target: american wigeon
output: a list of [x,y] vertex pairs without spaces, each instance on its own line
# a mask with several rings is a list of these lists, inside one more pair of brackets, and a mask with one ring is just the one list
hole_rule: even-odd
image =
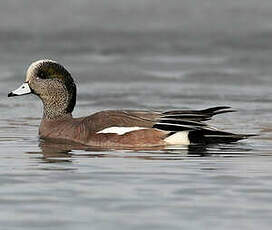
[[155,111],[121,110],[109,110],[96,113],[86,117],[73,118],[72,114],[76,101],[76,86],[70,73],[61,65],[54,61],[48,60],[40,60],[31,64],[27,71],[25,82],[17,89],[8,94],[9,97],[23,95],[32,93],[40,97],[43,103],[43,115],[39,130],[40,137],[44,139],[50,139],[81,143],[89,146],[117,148],[136,147],[167,146],[166,145],[199,143],[203,144],[216,143],[225,143],[234,142],[249,137],[246,135],[240,135],[218,130],[207,125],[205,121],[210,120],[214,115],[234,111],[227,107],[223,106],[210,108],[203,110],[183,110],[160,112]]

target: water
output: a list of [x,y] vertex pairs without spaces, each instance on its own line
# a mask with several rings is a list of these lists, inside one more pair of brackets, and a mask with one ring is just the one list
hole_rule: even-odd
[[[0,98],[0,217],[1,229],[178,229],[270,229],[272,208],[272,149],[271,94],[272,76],[271,15],[272,3],[265,1],[187,1],[128,1],[117,0],[112,3],[105,1],[77,1],[75,6],[73,1],[30,1],[23,3],[18,0],[0,2],[0,67],[1,71]],[[24,81],[26,67],[33,61],[45,57],[60,61],[71,71],[78,85],[78,102],[73,116],[83,116],[106,109],[147,109],[164,110],[190,108],[197,109],[220,105],[230,105],[238,112],[217,116],[210,124],[236,133],[255,133],[259,136],[235,144],[209,146],[205,149],[177,146],[166,149],[111,151],[48,143],[38,140],[38,130],[41,114],[41,102],[33,95],[8,99],[6,94]]]

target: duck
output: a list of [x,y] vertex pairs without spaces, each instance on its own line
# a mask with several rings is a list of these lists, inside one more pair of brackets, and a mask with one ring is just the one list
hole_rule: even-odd
[[159,111],[131,110],[105,110],[83,117],[74,118],[72,113],[76,104],[77,88],[73,78],[68,70],[62,65],[55,61],[46,59],[33,62],[28,68],[26,72],[26,78],[23,84],[17,89],[10,92],[7,97],[21,96],[28,94],[33,94],[39,97],[43,104],[43,114],[39,129],[39,135],[41,139],[58,141],[68,143],[76,143],[92,147],[111,148],[116,148],[153,147],[160,146],[164,147],[172,145],[184,145],[199,144],[204,145],[222,143],[231,143],[248,138],[249,135],[237,134],[217,129],[207,124],[207,121],[211,120],[213,116],[234,111],[229,106],[220,106],[197,110],[181,110]]

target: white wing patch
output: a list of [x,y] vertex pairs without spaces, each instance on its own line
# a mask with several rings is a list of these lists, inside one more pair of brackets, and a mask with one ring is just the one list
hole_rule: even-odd
[[144,127],[110,127],[105,129],[104,129],[96,133],[99,133],[97,134],[102,133],[104,134],[109,133],[114,133],[120,135],[122,135],[132,131],[147,129]]
[[189,137],[188,136],[189,132],[187,131],[180,131],[182,132],[178,132],[170,136],[163,140],[166,142],[166,143],[174,145],[179,145],[177,144],[184,145],[189,145],[190,143]]

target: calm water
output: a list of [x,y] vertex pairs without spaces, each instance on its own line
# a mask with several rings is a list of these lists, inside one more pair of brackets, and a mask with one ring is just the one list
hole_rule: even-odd
[[[272,98],[271,91],[272,81],[271,4],[266,1],[232,1],[228,3],[208,1],[194,5],[191,1],[171,1],[167,4],[152,0],[135,2],[116,0],[115,4],[106,5],[108,1],[78,1],[76,6],[71,7],[72,1],[59,11],[41,1],[28,1],[29,7],[18,0],[0,3],[0,80],[0,205],[0,229],[197,229],[271,229],[272,197]],[[8,91],[14,89],[24,81],[26,67],[34,60],[47,57],[58,60],[71,71],[78,85],[78,100],[74,116],[82,116],[106,109],[150,109],[163,110],[189,108],[198,109],[220,105],[230,105],[238,112],[217,116],[210,124],[236,133],[254,133],[260,136],[235,144],[209,146],[205,149],[177,146],[163,150],[127,151],[110,151],[87,149],[42,142],[37,135],[41,114],[41,102],[34,96],[28,95],[23,97],[7,98]],[[65,1],[56,1],[59,7]],[[67,17],[67,10],[74,16]],[[23,9],[16,14],[16,8]],[[42,13],[48,9],[48,14]]]

